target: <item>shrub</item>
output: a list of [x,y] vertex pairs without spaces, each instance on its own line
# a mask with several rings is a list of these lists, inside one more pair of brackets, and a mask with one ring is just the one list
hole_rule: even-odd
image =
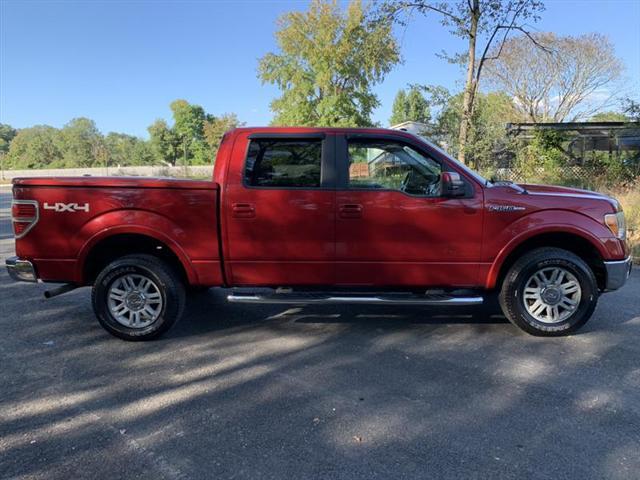
[[631,188],[615,190],[607,192],[620,202],[624,211],[627,224],[627,239],[633,257],[635,262],[640,261],[640,188],[637,186]]

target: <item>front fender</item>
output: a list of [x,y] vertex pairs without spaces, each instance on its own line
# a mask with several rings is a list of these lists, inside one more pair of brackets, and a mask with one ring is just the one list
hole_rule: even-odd
[[563,210],[545,210],[526,215],[511,223],[500,232],[487,232],[485,245],[487,257],[496,252],[493,259],[489,258],[490,266],[485,281],[485,288],[490,289],[494,288],[500,271],[506,259],[516,248],[525,242],[537,236],[552,233],[564,233],[578,236],[589,242],[599,253],[605,259],[624,254],[618,251],[620,246],[606,226],[585,215],[576,212]]

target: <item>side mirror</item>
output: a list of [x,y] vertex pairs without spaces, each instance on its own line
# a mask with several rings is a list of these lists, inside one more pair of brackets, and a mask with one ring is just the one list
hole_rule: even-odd
[[464,196],[466,192],[465,183],[457,172],[444,172],[441,174],[442,182],[442,195],[446,197],[457,197]]

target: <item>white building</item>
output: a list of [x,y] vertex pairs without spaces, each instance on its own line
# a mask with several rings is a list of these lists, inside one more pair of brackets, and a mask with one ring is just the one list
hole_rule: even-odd
[[429,129],[428,125],[424,123],[412,121],[406,121],[399,124],[389,127],[392,129],[399,130],[403,130],[413,134],[419,135],[425,133]]

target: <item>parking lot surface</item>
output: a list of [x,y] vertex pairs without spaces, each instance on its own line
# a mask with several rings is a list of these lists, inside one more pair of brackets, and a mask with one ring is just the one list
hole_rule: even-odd
[[[218,478],[258,479],[263,478],[461,478],[636,479],[640,477],[640,271],[635,269],[627,285],[620,291],[602,296],[594,317],[576,336],[540,339],[526,335],[500,317],[489,317],[475,310],[363,307],[299,307],[227,305],[224,290],[214,289],[191,298],[184,319],[160,341],[129,343],[111,337],[94,320],[86,287],[50,300],[43,299],[44,284],[13,284],[2,267],[0,278],[0,478],[142,478],[147,479]],[[0,261],[13,253],[7,189],[0,189]]]

